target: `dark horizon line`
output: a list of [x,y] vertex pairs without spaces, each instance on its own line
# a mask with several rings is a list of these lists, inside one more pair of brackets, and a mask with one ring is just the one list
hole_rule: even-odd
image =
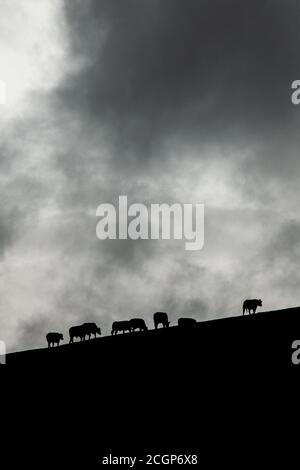
[[[168,327],[169,328],[161,328],[157,329],[149,327],[147,331],[138,331],[116,335],[113,336],[108,334],[87,340],[83,341],[77,341],[71,344],[67,342],[53,348],[45,347],[35,347],[28,349],[11,351],[6,353],[6,356],[28,352],[32,351],[45,350],[56,350],[62,347],[74,347],[74,344],[89,344],[92,340],[92,342],[114,337],[115,338],[119,337],[130,336],[135,333],[146,334],[150,332],[156,332],[159,330],[166,331],[170,329],[179,328],[177,323]],[[300,305],[298,306],[290,307],[286,307],[282,309],[276,310],[260,311],[254,314],[248,315],[241,315],[225,316],[218,318],[196,321],[196,325],[203,324],[212,323],[231,320],[237,319],[241,317],[245,318],[257,317],[263,314],[282,312],[292,310],[300,309]]]

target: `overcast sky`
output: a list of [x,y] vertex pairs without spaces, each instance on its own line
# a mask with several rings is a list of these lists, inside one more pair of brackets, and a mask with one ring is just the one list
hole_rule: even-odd
[[[300,305],[300,160],[300,108],[291,104],[291,81],[300,78],[300,8],[298,0],[120,0],[1,0],[0,31],[0,77],[7,85],[7,104],[0,106],[0,168],[1,190],[0,213],[0,339],[5,340],[9,350],[44,346],[47,331],[62,331],[66,337],[70,326],[86,321],[96,321],[106,335],[113,320],[142,316],[151,326],[153,311],[167,311],[171,321],[176,322],[179,316],[192,316],[199,320],[240,314],[244,298],[262,298],[265,310]],[[205,244],[202,251],[186,252],[181,242],[155,241],[101,241],[96,238],[96,207],[103,202],[116,203],[120,194],[128,195],[129,203],[205,203]]]

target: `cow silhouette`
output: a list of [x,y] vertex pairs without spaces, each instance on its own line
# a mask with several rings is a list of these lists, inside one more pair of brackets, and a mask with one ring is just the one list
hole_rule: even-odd
[[76,338],[80,338],[80,341],[84,341],[85,337],[84,329],[83,329],[82,325],[78,325],[80,326],[74,326],[69,329],[70,344],[71,343],[73,343],[75,337]]
[[179,318],[178,321],[178,326],[182,328],[190,328],[196,325],[197,323],[197,321],[195,319],[191,318]]
[[64,340],[63,335],[63,334],[56,332],[49,332],[46,336],[46,337],[48,343],[48,347],[55,346],[55,343],[58,347],[61,340]]
[[167,313],[163,312],[156,312],[155,314],[154,312],[153,318],[155,329],[157,329],[160,324],[162,324],[164,328],[170,327],[169,326],[170,322],[168,321],[168,317]]
[[131,332],[131,328],[130,321],[126,320],[127,321],[117,321],[113,322],[112,326],[111,335],[115,335],[119,332],[125,333],[126,331]]
[[75,337],[76,338],[80,338],[80,341],[85,341],[87,335],[89,340],[92,334],[96,337],[97,334],[101,335],[101,329],[94,323],[84,323],[84,324],[76,326],[71,327],[69,330],[70,343],[73,343]]
[[132,331],[134,332],[135,330],[139,329],[139,331],[144,331],[148,330],[148,327],[146,325],[144,320],[139,318],[134,318],[136,319],[131,319],[129,322],[131,330]]
[[89,340],[93,334],[96,339],[97,334],[101,335],[101,329],[95,323],[91,322],[92,323],[84,323],[82,326],[84,336],[84,340],[87,335]]
[[243,302],[243,315],[248,311],[250,315],[252,311],[252,313],[255,314],[258,306],[262,306],[262,300],[260,299],[248,299]]

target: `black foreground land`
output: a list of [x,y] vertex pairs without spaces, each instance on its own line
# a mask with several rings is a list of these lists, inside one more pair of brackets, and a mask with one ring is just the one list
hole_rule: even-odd
[[[9,415],[4,429],[10,464],[40,464],[42,468],[50,463],[57,466],[79,464],[84,468],[95,465],[100,466],[104,455],[137,456],[145,461],[147,453],[198,454],[200,468],[215,468],[216,464],[223,466],[236,465],[243,469],[248,463],[254,466],[292,463],[299,447],[298,438],[290,424],[297,421],[296,413],[300,396],[298,385],[300,367],[291,362],[293,340],[300,339],[300,307],[242,317],[232,317],[204,322],[187,329],[176,327],[95,339],[81,343],[9,354],[6,366],[1,367],[4,391],[2,407]],[[145,464],[137,461],[136,468]]]

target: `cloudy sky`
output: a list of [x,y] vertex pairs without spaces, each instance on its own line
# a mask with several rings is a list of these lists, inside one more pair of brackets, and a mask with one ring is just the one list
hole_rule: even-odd
[[[66,336],[69,326],[86,321],[96,321],[106,335],[113,320],[139,316],[149,322],[156,310],[167,311],[172,322],[183,315],[204,319],[240,314],[242,299],[249,297],[263,298],[265,310],[300,305],[300,185],[300,108],[291,104],[291,81],[300,78],[300,8],[298,0],[91,0],[0,0],[0,79],[6,83],[7,103],[0,106],[0,173],[1,185],[0,218],[0,336],[10,350],[44,346],[47,331],[62,331]],[[103,202],[116,203],[120,194],[127,195],[130,203],[205,203],[205,246],[200,252],[187,252],[180,241],[101,241],[96,238],[96,207]]]

